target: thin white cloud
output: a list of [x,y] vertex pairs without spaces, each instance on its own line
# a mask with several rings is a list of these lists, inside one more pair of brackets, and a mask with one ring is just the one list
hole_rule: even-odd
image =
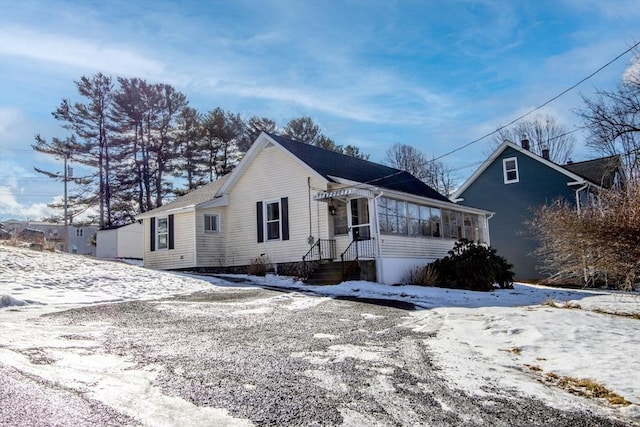
[[125,47],[111,46],[103,42],[87,39],[76,38],[53,33],[39,32],[28,28],[15,26],[0,27],[0,31],[3,35],[0,44],[0,56],[10,56],[26,58],[88,70],[100,71],[106,74],[114,74],[130,76],[158,76],[162,74],[165,68],[163,63],[139,54]]
[[637,0],[619,0],[613,1],[591,0],[564,0],[564,2],[573,8],[582,12],[587,11],[591,13],[595,13],[603,17],[610,18],[614,18],[635,19],[635,17],[640,18],[640,8]]
[[640,54],[631,59],[629,66],[626,69],[623,75],[623,80],[626,82],[632,82],[636,84],[640,84]]
[[[43,218],[49,217],[58,213],[55,209],[48,207],[46,203],[36,203],[29,205],[22,204],[17,199],[12,188],[7,186],[0,186],[0,215],[3,220],[14,218],[17,219],[28,219],[39,220]],[[60,197],[56,197],[50,201],[53,202]]]
[[18,108],[0,106],[0,150],[3,148],[7,148],[13,145],[16,139],[20,133],[20,129],[26,120],[22,112]]

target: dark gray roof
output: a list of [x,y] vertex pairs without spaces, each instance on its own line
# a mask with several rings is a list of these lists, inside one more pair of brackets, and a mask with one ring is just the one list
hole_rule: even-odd
[[402,192],[432,199],[449,202],[449,199],[407,172],[390,167],[318,147],[273,134],[267,134],[273,139],[330,182],[336,182],[332,177],[337,177],[361,183],[365,183],[378,187]]
[[605,188],[609,188],[613,186],[616,173],[618,171],[620,164],[620,159],[618,155],[606,157],[574,163],[569,163],[563,166],[566,169],[588,180],[597,185]]

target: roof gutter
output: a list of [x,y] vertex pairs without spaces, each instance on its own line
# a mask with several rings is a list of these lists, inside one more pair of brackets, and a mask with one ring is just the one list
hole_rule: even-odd
[[171,214],[190,212],[195,210],[195,205],[190,205],[188,206],[160,211],[154,210],[150,211],[140,214],[135,217],[136,220],[147,219],[153,217],[159,217]]

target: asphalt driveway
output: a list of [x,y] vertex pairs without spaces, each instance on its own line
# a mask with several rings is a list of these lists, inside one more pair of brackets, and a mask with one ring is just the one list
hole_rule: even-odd
[[[86,328],[100,324],[99,348],[86,350],[127,357],[140,369],[154,369],[154,384],[164,395],[179,397],[199,407],[224,408],[233,418],[258,425],[447,426],[622,426],[627,424],[586,412],[559,410],[510,390],[502,390],[488,380],[484,397],[472,396],[448,386],[438,375],[437,362],[429,353],[429,342],[438,332],[421,333],[404,326],[409,319],[407,307],[388,307],[371,301],[343,300],[256,288],[234,288],[219,292],[205,292],[159,300],[97,305],[50,314],[39,320],[51,324],[77,325]],[[7,410],[8,406],[21,407],[20,398],[29,400],[29,393],[36,397],[39,386],[42,395],[63,397],[70,393],[88,425],[95,421],[102,425],[136,425],[136,417],[104,406],[72,390],[65,390],[5,367],[0,384],[0,398],[4,407],[0,425],[71,425],[71,408],[43,402],[38,410],[48,417],[21,417]],[[31,352],[46,361],[49,348]],[[174,417],[165,424],[179,424],[179,417]],[[23,386],[27,380],[33,384],[28,393]],[[81,340],[82,336],[67,338]]]

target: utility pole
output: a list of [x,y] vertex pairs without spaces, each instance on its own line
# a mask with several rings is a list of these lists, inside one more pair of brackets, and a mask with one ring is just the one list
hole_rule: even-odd
[[68,254],[68,202],[67,193],[68,171],[67,165],[68,157],[68,151],[65,151],[64,156],[64,231],[65,235],[64,236],[64,252]]

